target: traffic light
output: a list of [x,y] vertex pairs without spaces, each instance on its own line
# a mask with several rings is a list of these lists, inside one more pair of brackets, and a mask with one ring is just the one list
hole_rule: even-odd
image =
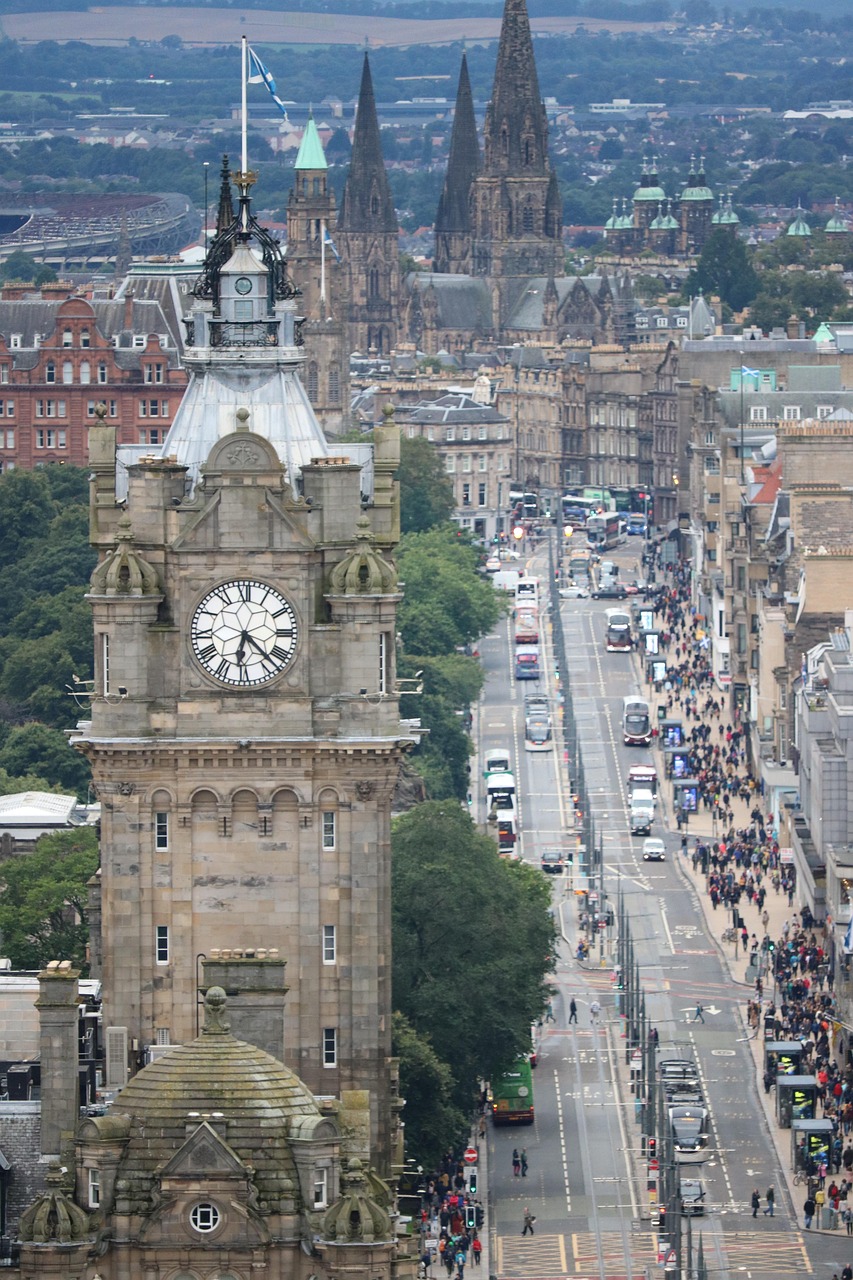
[[648,1139],[648,1156],[649,1160],[656,1158],[657,1148],[657,1138],[651,1135]]
[[477,1170],[472,1168],[469,1174],[468,1185],[469,1194],[475,1195],[477,1191]]
[[465,1213],[465,1226],[469,1229],[473,1229],[477,1226],[476,1219],[476,1210],[474,1206],[466,1206]]
[[479,1230],[484,1224],[485,1213],[484,1208],[479,1203],[475,1207],[475,1216],[476,1226]]
[[662,1235],[666,1232],[666,1206],[661,1205],[659,1212],[659,1234]]
[[768,944],[768,950],[771,955],[773,955],[775,951],[775,946],[776,946],[775,942],[771,939],[769,939]]

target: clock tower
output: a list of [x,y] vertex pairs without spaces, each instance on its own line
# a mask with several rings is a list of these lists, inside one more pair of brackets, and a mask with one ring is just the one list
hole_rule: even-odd
[[[364,1143],[379,1170],[387,1173],[394,1134],[393,1067],[390,1057],[390,805],[401,756],[413,741],[399,717],[395,661],[397,578],[390,555],[399,537],[398,434],[390,415],[376,433],[371,467],[330,454],[298,374],[304,360],[297,296],[280,251],[250,213],[250,174],[239,173],[239,212],[213,241],[186,320],[188,388],[162,449],[116,449],[115,431],[102,420],[91,430],[91,540],[100,553],[89,596],[94,616],[96,666],[90,718],[78,724],[74,744],[89,758],[101,805],[102,972],[109,1086],[118,1087],[163,1045],[189,1042],[197,1033],[202,959],[254,958],[253,973],[287,962],[283,1042],[272,1049],[317,1095],[370,1099]],[[268,995],[258,995],[259,1020]]]

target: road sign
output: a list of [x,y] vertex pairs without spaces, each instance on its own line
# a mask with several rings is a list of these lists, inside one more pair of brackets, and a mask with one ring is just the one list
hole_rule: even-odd
[[475,1164],[478,1160],[478,1153],[476,1147],[469,1146],[464,1153],[464,1161],[468,1164]]
[[631,1055],[630,1064],[632,1070],[638,1070],[642,1068],[642,1053],[638,1050],[634,1050]]

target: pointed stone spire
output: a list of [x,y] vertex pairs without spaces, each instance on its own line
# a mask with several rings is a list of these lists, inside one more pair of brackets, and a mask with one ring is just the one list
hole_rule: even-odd
[[358,103],[351,162],[342,200],[338,224],[343,231],[397,231],[398,225],[382,153],[379,125],[368,56],[365,52]]
[[222,160],[220,191],[216,222],[216,234],[220,234],[231,226],[235,217],[232,194],[231,178],[228,155],[224,154]]
[[480,155],[473,101],[467,64],[467,55],[463,54],[459,79],[447,171],[436,218],[436,233],[447,230],[466,230],[470,227],[469,198],[471,184],[480,169]]
[[301,140],[294,167],[297,171],[304,170],[318,171],[327,169],[327,164],[320,137],[313,116],[313,111],[310,111],[308,120]]
[[434,269],[438,272],[464,273],[468,270],[471,244],[470,194],[472,184],[480,170],[480,156],[473,102],[467,64],[467,56],[463,53],[459,79],[447,170],[435,222],[435,246]]
[[544,105],[541,100],[529,21],[525,0],[505,0],[492,97],[487,108],[485,130],[485,170],[489,173],[509,173],[533,177],[544,175],[547,170],[548,129]]

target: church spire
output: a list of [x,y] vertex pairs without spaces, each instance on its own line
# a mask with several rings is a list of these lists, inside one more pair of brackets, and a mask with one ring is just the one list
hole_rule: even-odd
[[233,204],[229,158],[226,153],[222,159],[222,167],[220,173],[220,191],[216,222],[216,234],[218,235],[226,231],[234,221],[235,215]]
[[370,230],[397,231],[398,225],[389,183],[383,159],[375,99],[368,57],[365,53],[357,111],[350,168],[342,200],[338,226],[345,231],[366,231]]
[[488,174],[509,173],[515,176],[543,176],[547,171],[548,128],[545,108],[541,100],[529,21],[525,0],[505,0],[505,4],[491,101],[487,106],[485,129],[485,169]]
[[459,79],[447,170],[435,222],[436,243],[435,258],[435,270],[439,272],[467,272],[470,252],[470,187],[480,170],[480,155],[472,95],[467,63],[467,55],[463,54]]

